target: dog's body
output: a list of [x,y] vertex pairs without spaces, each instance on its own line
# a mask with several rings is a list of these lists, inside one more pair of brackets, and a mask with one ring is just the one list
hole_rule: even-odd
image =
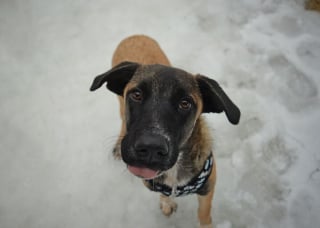
[[234,124],[238,123],[240,116],[240,112],[215,81],[200,75],[195,76],[179,69],[171,67],[167,58],[157,43],[149,37],[138,35],[127,38],[121,42],[114,53],[111,70],[97,77],[92,84],[91,90],[98,89],[105,81],[110,90],[119,95],[122,124],[120,136],[115,146],[114,153],[116,157],[121,157],[128,166],[129,171],[138,176],[144,178],[144,183],[150,190],[162,192],[160,196],[160,205],[164,214],[169,216],[177,207],[172,198],[178,193],[185,194],[184,189],[188,193],[197,193],[199,202],[198,216],[201,227],[211,227],[211,204],[213,196],[216,177],[216,169],[212,153],[212,140],[205,122],[200,113],[217,112],[225,112],[230,122]]

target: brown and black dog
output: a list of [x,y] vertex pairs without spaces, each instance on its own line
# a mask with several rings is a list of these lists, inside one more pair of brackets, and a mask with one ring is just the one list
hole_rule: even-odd
[[211,214],[211,204],[214,192],[216,177],[216,168],[212,153],[212,138],[201,113],[218,113],[225,112],[227,119],[233,124],[238,124],[240,117],[240,110],[228,97],[216,81],[201,75],[193,75],[182,70],[171,67],[170,63],[156,41],[146,36],[136,35],[125,39],[119,45],[114,54],[112,62],[113,68],[107,72],[97,76],[94,80],[90,90],[94,91],[106,83],[109,90],[119,95],[120,107],[122,122],[121,133],[114,149],[114,155],[122,159],[126,164],[130,172],[143,179],[144,184],[151,190],[160,192],[160,206],[164,214],[168,216],[178,207],[172,198],[193,193],[197,194],[199,203],[198,216],[200,227],[212,227]]

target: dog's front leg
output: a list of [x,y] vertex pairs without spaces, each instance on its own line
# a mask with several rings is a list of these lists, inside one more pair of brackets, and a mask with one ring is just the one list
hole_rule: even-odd
[[165,216],[169,216],[174,212],[175,212],[177,208],[177,204],[173,201],[173,199],[169,197],[162,194],[160,196],[160,208]]
[[211,214],[212,202],[215,188],[216,176],[216,169],[215,162],[214,162],[212,171],[210,175],[208,180],[209,186],[210,191],[205,195],[198,195],[199,208],[198,209],[198,217],[200,224],[200,228],[211,228],[213,227],[212,223]]
[[214,194],[214,189],[212,189],[208,194],[203,196],[199,195],[198,196],[199,205],[198,212],[198,217],[200,224],[200,228],[212,228],[211,210],[213,194]]

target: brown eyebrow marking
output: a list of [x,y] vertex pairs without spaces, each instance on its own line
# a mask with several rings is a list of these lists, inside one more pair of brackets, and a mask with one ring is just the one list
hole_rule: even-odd
[[123,93],[124,101],[126,97],[126,96],[128,92],[129,91],[137,86],[138,83],[130,81],[125,88]]

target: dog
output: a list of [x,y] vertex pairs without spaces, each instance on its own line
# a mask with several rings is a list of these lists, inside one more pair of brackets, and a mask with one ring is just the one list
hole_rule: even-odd
[[112,69],[96,77],[91,86],[90,91],[100,88],[105,82],[108,89],[118,95],[120,104],[120,113],[122,121],[121,132],[113,150],[114,156],[122,159],[126,164],[129,171],[136,176],[141,178],[146,187],[155,192],[160,192],[160,207],[164,215],[169,216],[176,210],[177,205],[174,201],[174,197],[183,196],[190,194],[198,194],[198,219],[201,227],[212,227],[211,208],[216,179],[216,167],[212,147],[212,137],[205,121],[201,113],[224,113],[231,124],[238,124],[240,117],[240,110],[230,99],[216,81],[202,75],[193,75],[183,70],[172,67],[168,59],[156,41],[149,37],[142,35],[134,35],[123,40],[118,46],[114,53],[112,61]]

